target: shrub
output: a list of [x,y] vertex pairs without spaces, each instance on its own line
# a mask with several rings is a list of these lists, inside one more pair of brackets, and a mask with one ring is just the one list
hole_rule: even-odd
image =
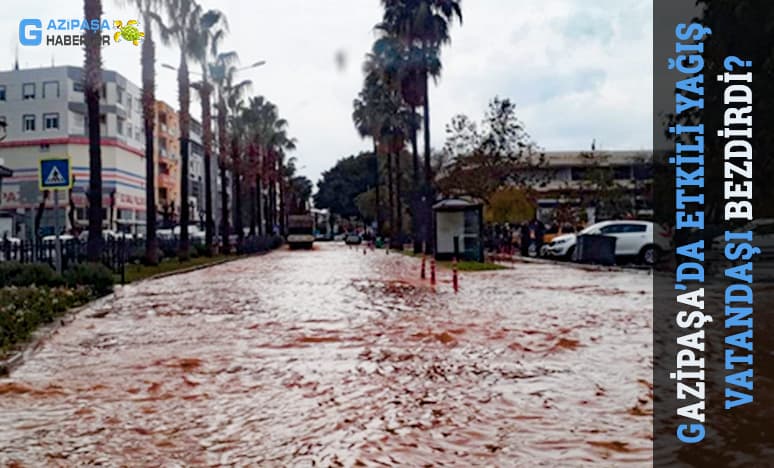
[[18,342],[26,340],[38,326],[51,322],[68,309],[89,302],[89,290],[82,288],[75,289],[57,288],[51,289],[44,287],[8,287],[0,289],[0,351],[6,351]]
[[90,288],[94,294],[101,296],[111,292],[114,281],[113,273],[101,263],[85,263],[76,265],[67,271],[64,276],[66,283],[69,287],[75,288],[78,286],[86,286]]
[[51,267],[46,264],[41,263],[23,264],[12,261],[0,263],[0,287],[14,286],[25,287],[34,285],[39,286],[53,287],[62,286],[64,282],[61,276],[56,273]]

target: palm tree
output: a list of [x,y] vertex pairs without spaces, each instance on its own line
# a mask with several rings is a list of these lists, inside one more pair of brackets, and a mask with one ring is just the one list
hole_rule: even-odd
[[[255,154],[256,158],[253,162],[254,168],[261,167],[260,175],[257,171],[249,174],[257,179],[250,187],[257,186],[257,195],[252,193],[260,212],[261,198],[261,179],[266,183],[269,190],[269,205],[266,218],[266,231],[270,232],[275,221],[279,221],[280,231],[284,232],[286,211],[284,198],[285,192],[284,164],[285,152],[295,149],[295,139],[289,137],[287,133],[288,123],[285,119],[279,117],[278,107],[261,96],[250,98],[248,106],[243,115],[247,127],[251,129],[249,133],[251,139],[257,150]],[[277,197],[276,189],[279,189],[280,204],[278,213],[274,201]]]
[[[407,74],[407,80],[411,81],[412,74],[419,85],[414,89],[421,90],[424,122],[424,164],[426,200],[426,219],[431,220],[431,208],[434,198],[432,167],[431,168],[429,82],[431,76],[435,81],[440,77],[441,65],[439,54],[441,46],[450,42],[449,26],[455,17],[462,23],[461,0],[381,0],[384,7],[383,21],[376,28],[400,39],[410,51],[412,69]],[[431,252],[435,251],[432,229],[426,229],[426,246],[430,247]],[[409,104],[417,102],[413,100]]]
[[217,58],[219,45],[228,28],[225,18],[222,14],[212,9],[200,18],[200,32],[197,49],[193,51],[196,59],[202,66],[202,80],[192,85],[199,93],[202,109],[202,137],[204,158],[205,212],[205,247],[208,255],[212,254],[213,237],[214,231],[212,193],[212,170],[211,166],[213,137],[212,130],[210,97],[214,88],[209,78],[209,72],[212,60]]
[[[221,186],[221,233],[222,249],[224,253],[230,252],[229,237],[229,209],[227,173],[229,169],[228,101],[238,101],[251,84],[249,79],[235,84],[234,80],[237,69],[235,65],[238,61],[238,56],[235,51],[219,53],[209,68],[218,95],[217,104],[217,117],[219,154],[218,161]],[[232,177],[236,176],[235,172],[232,167]]]
[[[89,149],[89,190],[88,194],[89,204],[88,217],[89,221],[88,230],[87,257],[89,261],[96,262],[101,260],[103,247],[102,228],[103,215],[102,208],[102,166],[100,140],[100,107],[99,103],[102,78],[101,61],[101,31],[86,30],[85,35],[85,79],[84,88],[88,119]],[[102,13],[101,0],[84,0],[84,16],[87,21],[99,20]]]
[[229,123],[229,138],[230,158],[232,173],[232,196],[234,200],[233,212],[234,218],[234,227],[236,231],[237,239],[237,252],[241,252],[243,244],[244,236],[242,213],[242,180],[246,166],[245,162],[242,157],[243,144],[246,140],[245,135],[247,130],[245,121],[242,115],[243,109],[243,102],[236,95],[230,95],[227,104],[230,112]]
[[190,128],[190,85],[188,67],[188,57],[196,59],[198,51],[202,50],[203,37],[202,26],[207,25],[203,18],[210,18],[210,21],[215,21],[221,16],[219,12],[212,10],[203,13],[202,7],[193,0],[167,0],[167,12],[169,19],[168,34],[174,39],[180,50],[180,64],[178,68],[178,83],[181,171],[180,198],[180,221],[179,260],[184,261],[190,257],[188,228],[190,218],[188,196]]
[[146,228],[145,251],[145,263],[149,265],[157,265],[159,260],[156,227],[157,210],[155,196],[155,171],[154,148],[155,112],[155,45],[153,41],[152,26],[155,22],[162,31],[164,27],[161,17],[156,13],[160,5],[160,0],[129,0],[135,5],[143,19],[145,37],[143,37],[141,52],[142,78],[142,102],[145,139],[146,193]]
[[[363,89],[353,103],[354,110],[352,115],[353,121],[358,132],[361,137],[372,137],[374,158],[376,162],[374,169],[375,171],[375,210],[376,232],[377,236],[381,235],[382,220],[381,218],[380,169],[380,165],[378,156],[379,126],[377,112],[374,104],[369,98],[374,93],[373,89],[369,89],[369,83],[365,83]],[[372,82],[371,86],[376,86]]]

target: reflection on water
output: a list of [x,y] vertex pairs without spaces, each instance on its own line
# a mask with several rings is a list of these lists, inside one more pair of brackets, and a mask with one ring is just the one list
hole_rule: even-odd
[[651,280],[641,273],[593,272],[552,265],[526,264],[507,271],[462,274],[460,294],[451,292],[450,272],[439,269],[440,281],[435,291],[419,280],[419,260],[325,244],[314,251],[285,251],[123,288],[114,299],[93,307],[47,341],[31,360],[0,382],[0,462],[25,466],[163,464],[170,466],[234,464],[238,465],[295,466],[421,465],[442,462],[475,465],[521,466],[650,465],[652,440],[651,331]]

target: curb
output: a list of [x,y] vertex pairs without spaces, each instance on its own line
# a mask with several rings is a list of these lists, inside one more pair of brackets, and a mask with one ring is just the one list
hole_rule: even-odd
[[194,266],[162,273],[159,273],[137,281],[125,284],[119,286],[128,286],[134,284],[140,284],[151,280],[155,280],[177,275],[188,273],[207,268],[235,261],[247,259],[253,257],[265,255],[269,253],[268,251],[266,252],[261,252],[253,254],[241,256],[236,256],[233,258],[228,258],[209,263]]
[[10,373],[24,363],[43,343],[43,341],[50,337],[60,329],[70,324],[82,313],[87,309],[99,302],[107,300],[116,294],[112,293],[95,299],[65,312],[62,316],[58,317],[52,322],[41,327],[34,331],[30,339],[22,343],[17,344],[18,349],[11,351],[11,356],[0,361],[0,377],[8,377]]
[[[11,352],[11,356],[0,361],[0,378],[6,378],[17,368],[33,355],[43,342],[57,331],[73,322],[79,314],[101,301],[105,301],[115,298],[116,290],[112,293],[101,297],[67,311],[53,322],[45,325],[36,330],[27,341],[18,345],[19,349]],[[269,251],[223,259],[215,262],[158,274],[135,282],[116,286],[121,288],[133,284],[139,284],[148,281],[191,272],[239,260],[243,260],[268,254],[272,251]],[[95,318],[102,318],[108,313],[98,313],[88,317]]]

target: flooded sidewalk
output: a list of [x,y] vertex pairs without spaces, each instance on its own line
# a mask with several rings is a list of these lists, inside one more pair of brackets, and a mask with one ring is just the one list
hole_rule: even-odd
[[652,278],[643,272],[588,271],[549,264],[518,264],[508,270],[461,274],[459,295],[452,292],[450,270],[440,270],[436,289],[419,280],[419,260],[394,253],[370,252],[322,243],[313,251],[281,251],[184,274],[126,286],[110,299],[85,310],[78,319],[49,338],[31,358],[0,383],[0,463],[24,466],[125,465],[347,466],[455,464],[461,466],[650,466],[652,462]]

